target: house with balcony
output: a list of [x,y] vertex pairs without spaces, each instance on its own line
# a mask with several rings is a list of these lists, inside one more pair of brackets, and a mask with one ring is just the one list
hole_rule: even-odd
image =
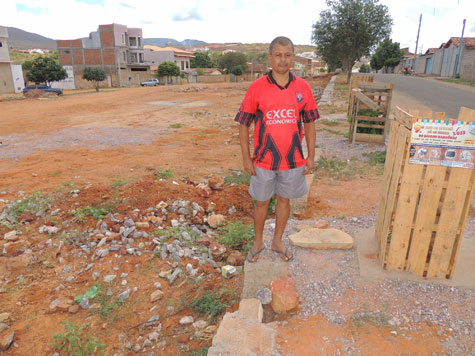
[[15,92],[17,93],[21,92],[24,87],[24,80],[21,65],[16,65],[12,64],[10,59],[8,47],[8,31],[6,27],[0,27],[0,93],[11,93]]
[[161,63],[165,61],[170,61],[176,64],[180,68],[181,72],[190,72],[190,62],[191,58],[195,58],[192,52],[187,51],[171,47],[161,47],[150,45],[146,45],[144,48],[144,54],[145,62],[151,66],[155,71]]
[[71,40],[57,40],[58,53],[60,64],[64,66],[72,66],[74,73],[76,88],[88,88],[93,85],[81,78],[85,67],[101,67],[107,74],[107,82],[108,86],[139,86],[141,82],[151,77],[150,65],[145,62],[144,53],[142,28],[128,28],[126,25],[115,24],[99,25],[98,30],[90,33],[88,38]]

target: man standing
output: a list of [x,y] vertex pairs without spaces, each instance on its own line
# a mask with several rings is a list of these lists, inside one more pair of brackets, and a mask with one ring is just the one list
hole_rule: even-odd
[[[319,118],[317,107],[310,87],[307,82],[291,73],[294,57],[294,47],[292,41],[286,37],[276,37],[269,46],[268,60],[272,69],[269,73],[253,82],[248,90],[234,121],[240,122],[239,133],[244,168],[251,176],[249,193],[256,201],[254,216],[255,239],[253,247],[248,253],[247,260],[252,263],[257,261],[260,253],[264,250],[263,233],[268,204],[274,193],[277,201],[275,210],[276,220],[274,238],[271,246],[272,250],[278,253],[284,261],[290,261],[293,257],[292,252],[283,245],[282,238],[290,212],[290,199],[299,198],[308,192],[305,176],[313,171],[314,163],[316,134],[314,121]],[[249,145],[249,128],[254,121],[254,152],[251,159]],[[304,133],[308,150],[308,158],[304,158],[302,143]]]

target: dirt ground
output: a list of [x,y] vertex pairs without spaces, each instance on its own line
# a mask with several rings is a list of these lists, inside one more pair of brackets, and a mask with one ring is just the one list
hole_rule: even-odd
[[[232,219],[250,223],[253,206],[245,186],[225,186],[224,190],[213,192],[209,199],[196,193],[196,186],[214,176],[228,176],[242,168],[237,126],[233,120],[249,84],[249,82],[103,90],[99,93],[66,91],[65,96],[36,99],[8,98],[0,102],[0,212],[8,202],[37,191],[55,197],[55,207],[67,212],[78,207],[113,199],[115,193],[121,198],[120,209],[126,214],[137,208],[142,213],[162,200],[191,199],[205,206],[210,198],[216,203],[216,212],[225,214],[232,205],[237,210]],[[61,321],[88,322],[88,328],[107,345],[106,355],[133,355],[119,340],[140,339],[152,305],[148,300],[158,273],[169,267],[164,260],[148,260],[150,255],[123,257],[118,266],[110,256],[95,262],[94,270],[101,270],[101,276],[116,272],[129,274],[128,283],[139,288],[118,311],[105,316],[81,310],[74,314],[49,312],[50,303],[58,297],[72,298],[94,285],[89,276],[83,275],[67,285],[63,280],[74,273],[62,273],[66,265],[73,266],[73,272],[83,267],[83,262],[72,245],[64,244],[60,250],[48,241],[48,235],[36,233],[41,224],[60,226],[67,217],[60,214],[55,221],[37,221],[23,226],[27,239],[21,247],[21,252],[30,249],[37,259],[33,262],[19,252],[0,257],[0,313],[11,313],[7,322],[15,332],[14,344],[4,355],[51,355],[52,335],[64,331]],[[338,180],[317,174],[318,184],[313,184],[309,196],[307,212],[303,218],[373,215],[378,203],[382,175],[372,171]],[[162,282],[167,301],[155,304],[153,314],[160,315],[162,339],[167,343],[154,351],[159,355],[191,355],[193,351],[208,346],[219,321],[210,323],[211,328],[201,338],[193,337],[192,326],[180,327],[178,322],[182,316],[193,314],[190,308],[178,307],[198,293],[198,287],[188,280],[179,280],[179,289]],[[309,340],[325,349],[327,355],[333,354],[335,348],[327,342],[341,335],[351,336],[355,331],[352,325],[332,326],[316,317],[305,321],[291,321],[286,329],[280,331],[279,338],[291,341],[282,347],[283,354],[303,350],[297,355],[314,355],[301,340]],[[232,299],[242,291],[242,274],[228,280],[204,265],[200,271],[208,274],[204,287],[211,289],[219,287],[229,291],[229,310],[235,310],[238,300]],[[367,336],[369,348],[364,355],[385,354],[385,349],[392,346],[384,327],[372,326]],[[411,334],[411,341],[401,346],[400,354],[426,355],[420,351],[426,343],[438,343],[435,331]],[[323,130],[324,124],[317,123],[317,137],[342,138],[348,123],[331,126],[333,133]],[[89,216],[85,221],[72,223],[70,229],[85,230],[94,228],[97,220]],[[155,176],[167,171],[173,172],[173,178],[158,182]],[[80,198],[72,198],[70,190],[81,189]],[[326,85],[327,80],[310,82],[313,87]],[[110,285],[114,292],[120,290],[120,280]],[[0,225],[0,237],[10,230],[7,226]],[[151,350],[143,349],[139,354],[147,355]],[[53,240],[60,243],[59,233]]]

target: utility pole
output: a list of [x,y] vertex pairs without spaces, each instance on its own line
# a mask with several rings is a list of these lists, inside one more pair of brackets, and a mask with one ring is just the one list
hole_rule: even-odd
[[464,28],[465,30],[466,19],[463,20],[463,25],[462,34],[460,39],[459,50],[457,61],[455,66],[454,75],[455,76],[458,72],[459,65],[461,60],[462,50],[463,44]]
[[420,14],[419,24],[418,29],[416,43],[415,51],[414,62],[413,70],[415,70],[415,67],[417,56],[418,45],[419,39],[420,30],[422,18],[422,14]]

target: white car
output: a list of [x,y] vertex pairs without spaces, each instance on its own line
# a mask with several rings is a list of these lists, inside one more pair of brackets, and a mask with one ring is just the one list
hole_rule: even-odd
[[147,86],[158,86],[159,84],[159,80],[157,79],[149,79],[145,81],[140,84],[142,87]]

